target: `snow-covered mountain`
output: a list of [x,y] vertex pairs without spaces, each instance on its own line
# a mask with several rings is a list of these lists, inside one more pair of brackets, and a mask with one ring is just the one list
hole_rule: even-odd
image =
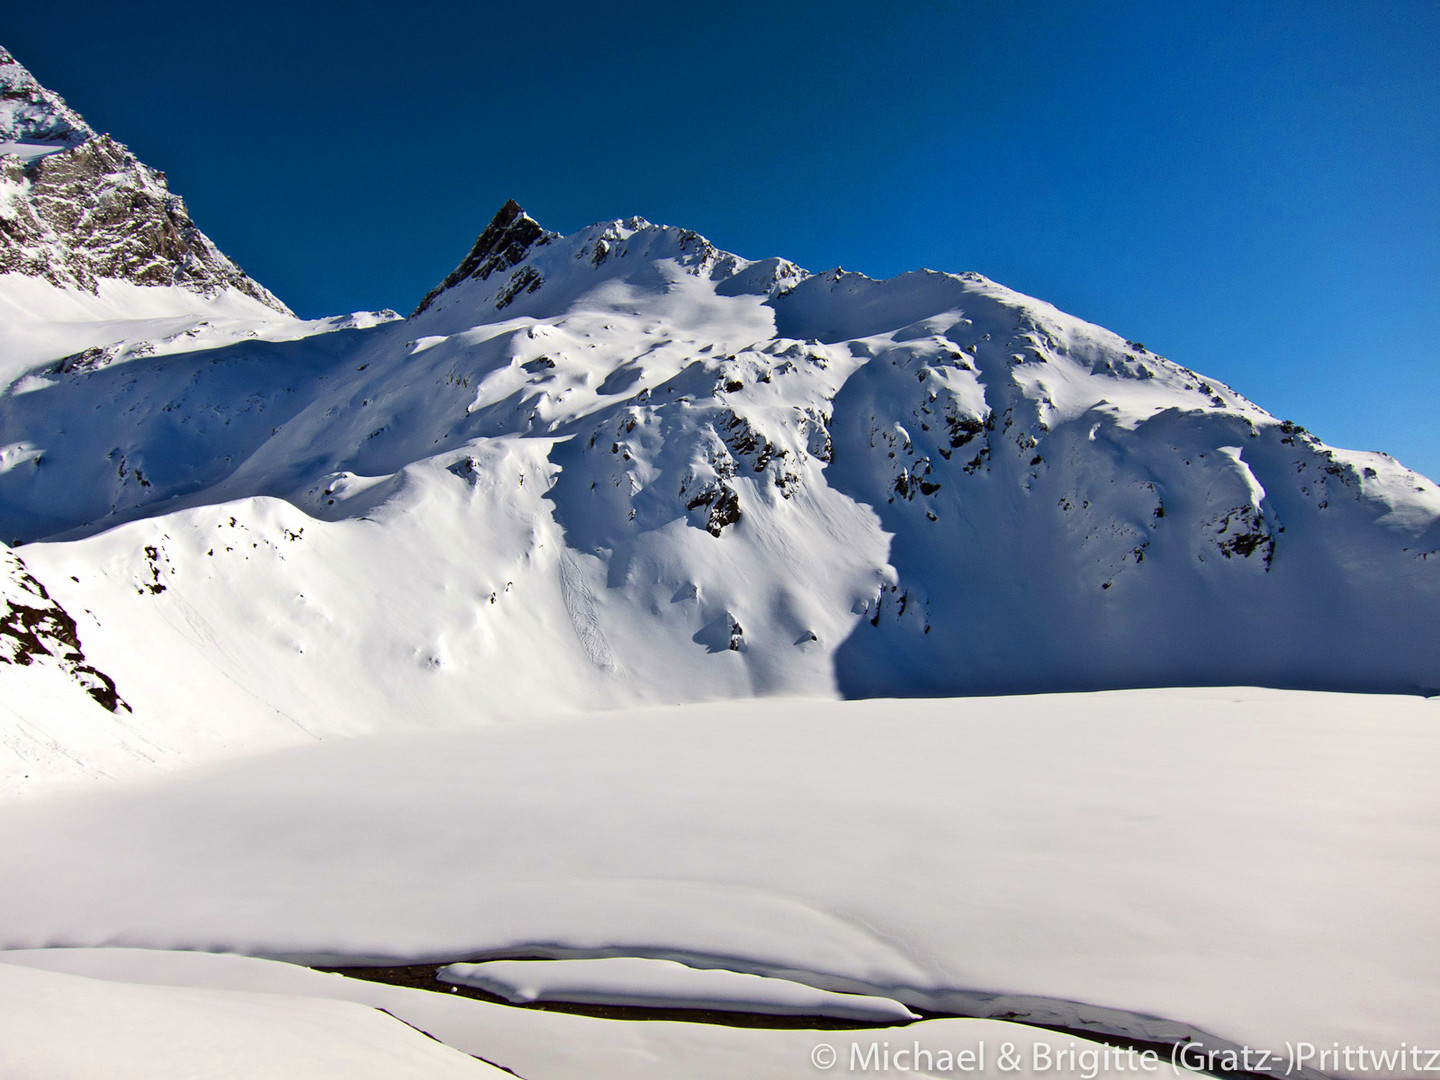
[[[218,253],[153,173],[0,55],[0,556],[0,1074],[261,1076],[792,1077],[807,1069],[1127,1079],[1168,1059],[1177,1075],[1290,1075],[1316,1080],[1416,1076],[1440,1036],[1436,707],[1440,659],[1440,489],[1383,454],[1342,451],[1148,349],[973,274],[909,273],[887,281],[723,253],[696,233],[630,218],[559,236],[508,202],[408,319],[386,310],[302,322]],[[33,797],[56,781],[130,775],[135,781]]]
[[301,323],[234,268],[202,274],[196,229],[187,249],[147,248],[157,274],[129,271],[117,245],[84,213],[25,275],[18,268],[50,175],[81,175],[67,205],[81,212],[114,182],[168,214],[179,202],[122,148],[88,129],[9,61],[9,139],[48,152],[2,159],[13,181],[1,297],[7,388],[0,397],[0,538],[8,543],[2,705],[11,775],[102,769],[320,735],[618,705],[777,694],[899,696],[1209,683],[1414,692],[1440,689],[1440,489],[1383,454],[1340,451],[1179,364],[975,274],[909,273],[886,281],[727,254],[692,232],[627,218],[560,237],[507,203],[454,271],[404,320],[386,311]]
[[125,146],[94,130],[57,95],[40,85],[8,52],[0,48],[0,272],[6,278],[0,299],[28,306],[45,303],[34,288],[16,290],[8,279],[16,275],[102,298],[120,283],[152,287],[170,286],[212,299],[228,291],[288,316],[290,310],[219,251],[193,223],[181,199],[169,191],[164,175],[138,161]]

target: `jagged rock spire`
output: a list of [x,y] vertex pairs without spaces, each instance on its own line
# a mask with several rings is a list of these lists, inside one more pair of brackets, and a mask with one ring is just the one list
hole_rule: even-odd
[[529,216],[515,200],[511,199],[502,206],[476,240],[469,254],[441,283],[424,297],[413,314],[421,313],[444,291],[468,278],[486,279],[494,273],[511,268],[524,259],[532,247],[551,235]]

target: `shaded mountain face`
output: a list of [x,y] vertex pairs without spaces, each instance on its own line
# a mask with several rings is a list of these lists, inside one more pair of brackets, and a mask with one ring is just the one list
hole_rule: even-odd
[[[384,312],[309,323],[235,320],[154,336],[146,324],[28,367],[0,397],[0,539],[22,547],[15,596],[39,583],[124,707],[95,720],[94,678],[43,698],[50,716],[72,709],[80,760],[116,768],[212,745],[195,731],[225,731],[226,745],[269,745],[319,735],[588,708],[775,694],[896,696],[1207,684],[1420,692],[1440,687],[1440,489],[1383,454],[1340,451],[1186,367],[977,275],[919,271],[884,281],[724,253],[695,232],[627,218],[558,236],[509,203],[408,320]],[[0,681],[42,671],[60,687],[63,664],[0,665]],[[95,137],[40,161],[112,147]],[[69,765],[38,742],[18,752]]]
[[101,280],[123,281],[143,286],[176,286],[208,297],[227,289],[248,296],[282,314],[290,312],[281,302],[221,253],[191,220],[182,200],[168,190],[164,175],[138,161],[123,145],[95,132],[54,93],[43,88],[8,52],[0,50],[0,239],[0,273],[36,277],[60,287],[95,292]]

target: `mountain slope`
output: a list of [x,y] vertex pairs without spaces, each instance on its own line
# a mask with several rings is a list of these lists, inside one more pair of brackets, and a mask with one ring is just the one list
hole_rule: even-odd
[[216,251],[154,174],[0,53],[0,136],[8,196],[0,207],[0,452],[0,540],[14,548],[0,563],[2,725],[9,783],[66,772],[104,773],[325,735],[581,709],[772,694],[900,696],[1207,684],[1424,692],[1440,689],[1440,489],[1383,454],[1337,451],[1220,385],[1122,338],[978,276],[917,271],[882,282],[839,270],[813,275],[783,259],[743,260],[690,231],[626,218],[559,236],[508,202],[408,320],[384,311],[302,323]]
[[98,294],[102,282],[125,282],[147,287],[176,287],[205,298],[232,291],[285,316],[289,309],[220,252],[192,221],[181,199],[169,191],[164,175],[139,162],[124,146],[95,131],[57,95],[41,86],[9,53],[0,48],[0,276],[0,294],[8,290],[10,275],[37,278],[62,289]]
[[72,360],[33,369],[0,399],[0,536],[21,544],[26,565],[75,616],[87,653],[154,738],[194,750],[196,709],[237,743],[578,708],[778,693],[905,696],[1179,684],[1240,684],[1412,692],[1440,688],[1440,490],[1384,455],[1339,451],[1178,364],[976,275],[910,274],[882,282],[838,270],[813,276],[782,260],[744,261],[692,233],[630,218],[557,237],[507,205],[460,268],[406,321],[354,317],[251,338],[232,333],[128,343],[101,367]]

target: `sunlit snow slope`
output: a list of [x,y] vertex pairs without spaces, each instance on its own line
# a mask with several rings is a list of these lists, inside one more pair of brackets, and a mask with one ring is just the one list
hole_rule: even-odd
[[[910,273],[884,282],[837,270],[812,275],[779,258],[752,262],[718,250],[696,233],[629,218],[559,237],[509,203],[410,319],[383,313],[299,323],[232,289],[200,298],[221,308],[175,308],[180,289],[113,281],[93,294],[32,278],[5,287],[52,290],[49,301],[0,302],[8,387],[0,397],[0,538],[10,545],[0,637],[0,717],[11,784],[64,772],[102,772],[339,732],[438,725],[551,710],[776,694],[876,696],[1220,683],[1424,693],[1440,686],[1440,489],[1382,454],[1335,450],[1218,384],[1106,331],[973,274]],[[75,647],[24,630],[31,579],[74,626]]]

